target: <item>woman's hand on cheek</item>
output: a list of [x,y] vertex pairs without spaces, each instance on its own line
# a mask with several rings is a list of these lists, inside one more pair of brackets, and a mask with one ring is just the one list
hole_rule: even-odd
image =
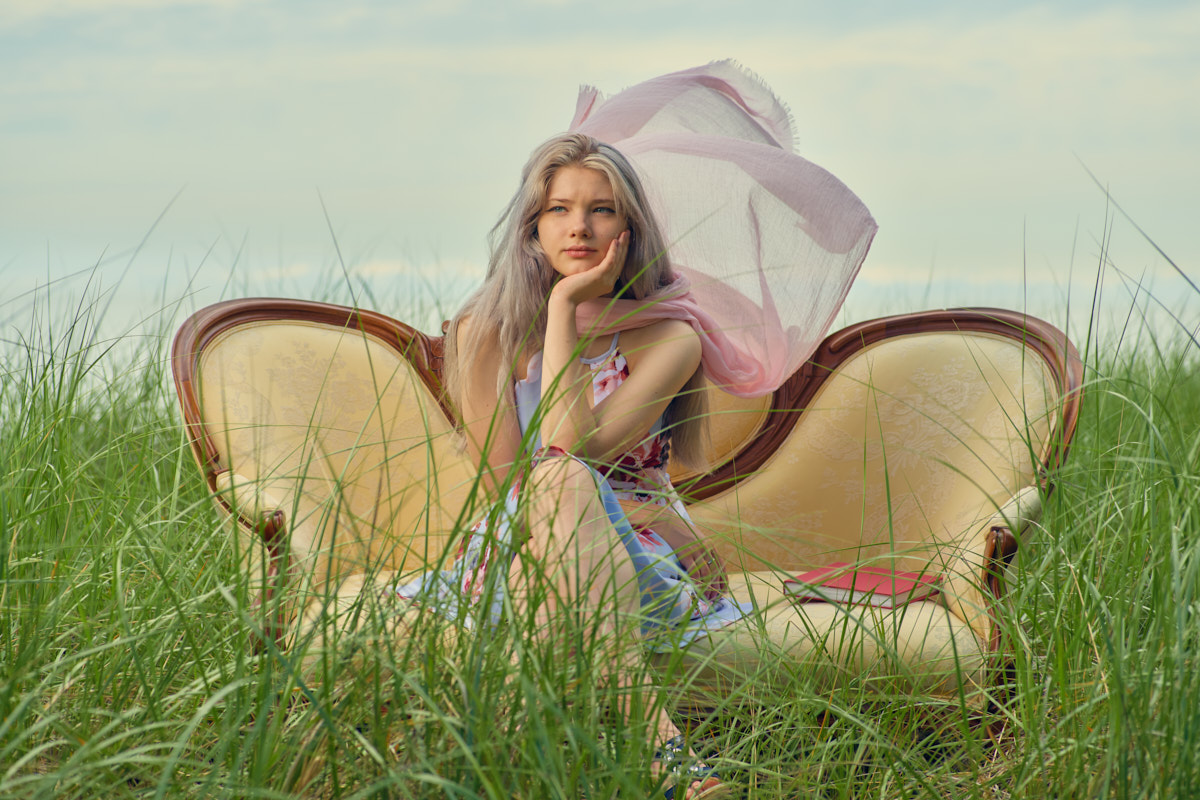
[[611,241],[605,257],[595,266],[583,272],[561,278],[555,285],[552,294],[576,304],[611,293],[623,269],[628,249],[629,231],[623,231],[619,236]]

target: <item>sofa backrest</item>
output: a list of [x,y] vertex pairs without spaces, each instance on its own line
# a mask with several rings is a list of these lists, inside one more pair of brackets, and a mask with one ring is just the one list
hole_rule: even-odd
[[[257,299],[232,301],[205,309],[189,320],[175,342],[175,375],[194,451],[213,491],[226,488],[232,479],[251,486],[238,496],[265,495],[284,510],[288,532],[287,557],[306,561],[319,582],[370,566],[413,571],[436,561],[451,544],[451,534],[474,486],[474,469],[456,443],[452,423],[438,400],[435,358],[430,338],[381,315],[316,303]],[[232,493],[222,492],[220,501],[232,505]]]
[[726,557],[750,567],[796,570],[831,562],[868,560],[885,555],[901,555],[900,569],[924,569],[930,551],[956,539],[977,519],[987,519],[1021,487],[1032,485],[1058,461],[1074,423],[1074,406],[1064,409],[1064,395],[1070,392],[1066,358],[1059,364],[1038,350],[1027,327],[996,330],[995,318],[973,330],[960,319],[953,329],[928,327],[897,331],[870,341],[847,339],[856,345],[807,366],[800,406],[777,404],[765,413],[752,401],[743,417],[763,420],[749,440],[778,439],[769,451],[732,456],[717,468],[728,473],[725,486],[701,475],[691,515],[708,528],[724,534]]

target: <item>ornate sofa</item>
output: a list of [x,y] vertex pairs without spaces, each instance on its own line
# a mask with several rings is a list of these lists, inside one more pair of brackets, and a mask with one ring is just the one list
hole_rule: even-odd
[[[824,685],[849,680],[884,689],[979,703],[1004,659],[1002,604],[1006,568],[1040,512],[1055,469],[1066,456],[1078,413],[1082,373],[1077,351],[1060,331],[1032,317],[998,309],[960,309],[909,314],[859,323],[829,335],[809,362],[772,396],[747,401],[711,389],[710,472],[674,475],[694,517],[729,561],[734,594],[761,609],[752,622],[721,631],[689,648],[692,688],[711,697],[754,675],[768,653]],[[262,609],[263,635],[286,647],[315,617],[352,602],[364,589],[428,567],[447,552],[475,482],[475,469],[456,445],[449,408],[439,402],[442,342],[378,313],[297,300],[250,299],[223,302],[195,313],[177,333],[172,356],[176,384],[192,448],[217,505],[237,520],[245,566]],[[782,577],[834,561],[869,563],[944,576],[940,595],[893,610],[830,604],[797,605],[782,595]],[[704,704],[706,699],[688,692],[679,703]]]

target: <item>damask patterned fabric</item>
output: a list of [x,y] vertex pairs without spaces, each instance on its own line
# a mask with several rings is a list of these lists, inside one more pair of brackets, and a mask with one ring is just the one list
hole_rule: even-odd
[[390,344],[367,334],[307,322],[273,320],[240,325],[207,344],[199,368],[201,410],[223,464],[230,464],[253,492],[274,496],[287,517],[289,557],[315,576],[336,576],[382,563],[392,568],[412,570],[439,559],[476,476],[473,467],[455,444],[455,433],[409,361]]
[[1053,421],[1058,402],[1046,364],[1018,341],[990,334],[944,332],[900,336],[863,349],[826,380],[791,433],[752,479],[690,508],[693,518],[725,558],[746,571],[773,570],[786,574],[837,561],[873,563],[908,571],[931,570],[945,576],[942,599],[986,641],[991,631],[986,597],[980,592],[984,525],[1017,491],[1037,483],[1036,467],[1053,443]]

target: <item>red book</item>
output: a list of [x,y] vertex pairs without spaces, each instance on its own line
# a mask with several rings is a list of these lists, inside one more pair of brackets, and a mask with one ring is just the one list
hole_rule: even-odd
[[784,591],[799,602],[832,602],[893,608],[926,598],[937,593],[941,575],[897,571],[875,566],[852,566],[846,563],[836,562],[784,581]]

